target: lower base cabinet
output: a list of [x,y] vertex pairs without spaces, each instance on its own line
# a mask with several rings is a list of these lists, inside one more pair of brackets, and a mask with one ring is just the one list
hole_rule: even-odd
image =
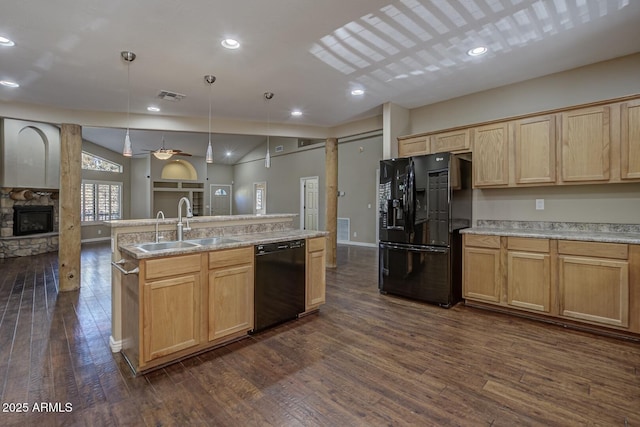
[[326,264],[325,237],[320,237],[307,240],[306,249],[306,284],[305,311],[309,311],[317,309],[320,305],[325,303],[326,281],[326,276],[325,272]]
[[[635,246],[624,244],[474,235],[465,235],[464,245],[463,276],[464,298],[470,303],[499,306],[516,312],[520,311],[552,318],[613,329],[636,334],[640,332],[640,321],[633,321],[633,316],[640,316],[637,312],[640,307],[640,279],[637,274],[640,268],[638,255],[630,256],[631,252],[640,253]],[[630,272],[637,272],[633,281]],[[499,245],[492,238],[500,241]]]
[[247,332],[253,328],[254,324],[254,264],[253,247],[209,252],[208,297],[208,341],[215,341],[234,334]]

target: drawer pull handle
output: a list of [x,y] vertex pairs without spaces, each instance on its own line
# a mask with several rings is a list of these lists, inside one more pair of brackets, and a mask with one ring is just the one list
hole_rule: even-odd
[[115,268],[121,272],[126,275],[133,274],[138,274],[139,272],[139,267],[136,266],[134,269],[130,270],[126,270],[121,266],[125,264],[125,259],[122,259],[118,261],[112,261],[111,263]]

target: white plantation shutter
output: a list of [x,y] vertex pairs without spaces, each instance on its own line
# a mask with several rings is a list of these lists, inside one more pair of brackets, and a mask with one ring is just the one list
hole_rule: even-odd
[[87,222],[100,221],[121,219],[122,183],[102,182],[84,180],[82,184],[81,201],[81,222]]

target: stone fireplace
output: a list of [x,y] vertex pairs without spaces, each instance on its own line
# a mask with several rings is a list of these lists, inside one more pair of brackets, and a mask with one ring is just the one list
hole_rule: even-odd
[[[5,258],[35,255],[58,250],[58,190],[47,190],[8,188],[0,188],[0,258]],[[14,198],[23,198],[26,200],[14,200]],[[23,197],[15,197],[18,193]]]

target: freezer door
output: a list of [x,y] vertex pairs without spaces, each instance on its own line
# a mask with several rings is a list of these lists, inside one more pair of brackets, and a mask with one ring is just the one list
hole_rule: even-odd
[[451,260],[449,247],[420,247],[382,242],[379,245],[379,289],[381,293],[388,293],[437,304],[448,308],[458,302],[452,291],[451,282]]

